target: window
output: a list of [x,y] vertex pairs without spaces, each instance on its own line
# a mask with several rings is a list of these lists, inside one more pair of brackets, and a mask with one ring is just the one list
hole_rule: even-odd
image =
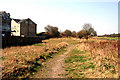
[[32,24],[32,22],[29,23]]
[[24,37],[24,35],[21,35],[21,37]]
[[28,24],[28,21],[26,21],[26,24]]
[[5,34],[2,34],[2,36],[5,36]]

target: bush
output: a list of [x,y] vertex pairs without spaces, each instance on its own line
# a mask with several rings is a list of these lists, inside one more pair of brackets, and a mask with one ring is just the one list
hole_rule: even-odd
[[87,32],[84,30],[82,30],[77,33],[77,37],[79,37],[81,39],[83,37],[87,38]]
[[76,33],[77,34],[74,30],[72,33],[72,37],[76,37]]
[[65,30],[64,33],[66,36],[71,36],[72,34],[73,33],[69,30]]

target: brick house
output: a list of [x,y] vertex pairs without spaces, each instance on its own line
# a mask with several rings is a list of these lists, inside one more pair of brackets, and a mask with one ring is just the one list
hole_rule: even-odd
[[29,18],[27,19],[12,19],[11,22],[11,32],[12,30],[11,35],[14,36],[18,36],[25,37],[29,37],[36,36],[36,34],[37,24],[34,22]]

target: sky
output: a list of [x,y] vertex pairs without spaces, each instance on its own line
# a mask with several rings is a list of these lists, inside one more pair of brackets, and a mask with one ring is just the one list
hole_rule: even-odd
[[11,15],[11,18],[20,19],[24,19],[29,18],[34,21],[37,25],[37,32],[43,32],[45,31],[44,27],[48,25],[58,27],[60,32],[64,32],[67,28],[68,29],[72,31],[76,31],[76,32],[80,31],[85,23],[87,23],[91,24],[94,29],[96,30],[98,35],[117,33],[118,33],[118,0],[0,0],[0,11],[5,11]]

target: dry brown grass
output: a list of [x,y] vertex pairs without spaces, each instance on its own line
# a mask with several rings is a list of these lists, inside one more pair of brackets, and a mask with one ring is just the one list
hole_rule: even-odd
[[36,65],[40,65],[42,61],[43,61],[49,56],[55,53],[56,53],[63,48],[69,45],[68,42],[72,41],[70,40],[72,39],[62,38],[63,39],[59,38],[53,38],[55,39],[44,40],[43,43],[40,43],[36,45],[26,46],[19,47],[18,45],[18,47],[14,47],[6,48],[2,50],[2,76],[3,78],[12,77],[24,77],[22,76],[26,77],[30,75],[29,71],[30,73]]
[[116,40],[117,41],[103,40],[99,40],[91,39],[89,40],[84,40],[84,42],[79,44],[76,48],[79,50],[84,51],[91,55],[91,56],[93,60],[96,65],[96,67],[94,71],[91,71],[94,73],[87,76],[89,78],[118,78],[118,41]]
[[[96,39],[90,39],[88,40],[84,39],[80,39],[82,40],[75,38],[55,38],[51,39],[41,41],[44,42],[35,45],[18,47],[13,47],[2,49],[2,76],[3,78],[12,77],[25,77],[29,76],[31,71],[34,71],[34,67],[38,65],[41,65],[42,61],[43,61],[53,54],[58,52],[59,51],[63,48],[66,47],[71,44],[77,44],[75,48],[78,50],[85,52],[89,55],[91,56],[93,62],[96,66],[94,70],[88,70],[85,72],[87,75],[85,76],[88,78],[117,78],[118,76],[118,46],[120,46],[117,41],[102,40]],[[86,72],[91,73],[89,74],[87,74],[88,73]]]

